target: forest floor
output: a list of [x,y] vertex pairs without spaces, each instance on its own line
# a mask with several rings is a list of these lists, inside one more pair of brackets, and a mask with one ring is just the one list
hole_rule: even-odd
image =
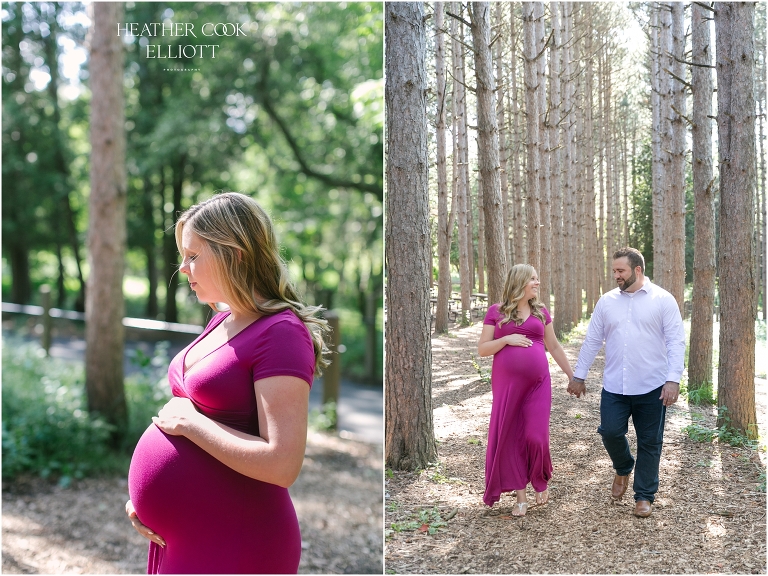
[[[146,573],[147,542],[133,530],[125,515],[124,506],[128,496],[126,478],[81,479],[64,489],[39,479],[4,484],[2,498],[2,573],[43,574],[83,574]],[[299,573],[382,573],[382,446],[343,439],[334,435],[310,432],[302,474],[290,490],[300,523],[302,536],[302,555]]]
[[[716,409],[690,405],[682,397],[667,413],[660,473],[660,487],[650,518],[635,518],[631,486],[619,504],[611,505],[609,496],[614,470],[596,432],[599,422],[599,396],[604,360],[601,352],[590,372],[587,396],[579,399],[566,394],[567,378],[550,358],[553,394],[551,421],[551,450],[554,469],[548,505],[531,507],[523,519],[511,516],[515,493],[505,493],[493,509],[483,505],[484,461],[492,398],[490,382],[491,359],[477,359],[476,345],[482,326],[480,322],[466,328],[453,327],[450,333],[432,339],[432,384],[435,435],[438,442],[439,462],[420,473],[386,472],[385,489],[386,530],[385,573],[570,573],[766,573],[765,445],[759,449],[737,448],[718,442],[694,442],[682,429],[690,424],[715,429]],[[758,426],[764,435],[767,426],[768,382],[757,380]],[[563,345],[573,367],[582,341],[577,335]],[[629,435],[633,453],[637,452],[632,425]],[[535,498],[529,485],[527,499],[531,504]]]

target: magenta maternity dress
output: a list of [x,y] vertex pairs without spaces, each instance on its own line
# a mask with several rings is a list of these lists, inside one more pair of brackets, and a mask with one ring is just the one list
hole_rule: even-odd
[[[165,549],[154,543],[149,544],[148,573],[296,573],[299,565],[301,542],[298,521],[287,489],[247,477],[224,465],[185,437],[168,435],[151,423],[135,447],[129,471],[129,492],[139,520],[166,540]],[[168,376],[173,395],[190,398],[200,412],[214,420],[251,435],[259,435],[258,414],[253,382],[267,377],[285,375],[301,378],[311,386],[315,363],[312,341],[306,327],[289,309],[274,315],[261,317],[223,345],[200,360],[184,374],[184,360],[186,352],[228,316],[229,312],[216,314],[203,333],[171,361]]]
[[[499,501],[502,492],[525,489],[529,482],[537,493],[544,491],[553,473],[549,447],[549,426],[551,406],[551,381],[544,343],[545,325],[532,314],[518,327],[513,321],[500,325],[504,317],[499,311],[499,304],[494,304],[489,309],[483,324],[495,326],[494,339],[515,333],[524,335],[534,343],[530,347],[506,346],[494,355],[491,378],[493,397],[485,466],[486,487],[483,500],[489,507]],[[552,321],[547,310],[543,309],[547,325]]]

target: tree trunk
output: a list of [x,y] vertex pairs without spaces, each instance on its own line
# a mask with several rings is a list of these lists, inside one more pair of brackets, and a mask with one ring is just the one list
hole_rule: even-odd
[[8,245],[12,280],[11,291],[11,301],[18,304],[30,304],[32,293],[32,288],[30,274],[29,251],[25,243],[20,242]]
[[565,317],[563,313],[565,285],[565,278],[561,272],[567,260],[564,253],[563,240],[562,187],[562,151],[560,137],[561,94],[560,65],[562,48],[560,22],[561,2],[550,2],[550,9],[553,38],[549,51],[549,85],[550,101],[549,144],[552,149],[550,187],[552,243],[552,269],[556,272],[551,276],[555,308],[554,306],[553,322],[556,335],[561,338],[565,331]]
[[550,308],[551,282],[552,233],[551,226],[550,183],[550,175],[551,153],[549,139],[546,86],[546,59],[544,55],[545,45],[547,41],[544,19],[544,2],[534,2],[534,13],[538,59],[537,63],[537,93],[539,117],[540,158],[539,185],[539,208],[540,224],[539,233],[541,252],[538,273],[540,283],[539,298],[546,307]]
[[527,177],[526,192],[527,232],[527,263],[533,266],[537,271],[540,267],[541,246],[539,228],[540,224],[539,209],[539,200],[540,196],[539,185],[540,158],[539,117],[539,104],[537,96],[537,71],[535,58],[537,54],[536,45],[535,6],[536,2],[525,2],[523,8],[525,100],[526,108],[527,152],[527,164],[526,171]]
[[174,216],[180,213],[183,209],[181,204],[184,176],[184,169],[186,162],[185,155],[180,155],[171,167],[172,173],[171,201],[174,208],[167,220],[166,231],[163,243],[165,264],[166,295],[165,308],[165,322],[178,322],[178,308],[176,300],[176,295],[179,284],[178,263],[178,249],[176,245],[173,229],[175,223]]
[[426,96],[427,85],[426,62],[426,28],[422,3],[385,3],[386,45],[386,129],[387,137],[386,254],[387,275],[386,368],[386,431],[385,454],[387,466],[394,469],[412,470],[425,467],[437,457],[433,428],[431,389],[431,357],[429,287],[431,274],[428,186],[428,162]]
[[483,183],[482,178],[478,178],[477,183],[478,228],[477,243],[477,252],[476,269],[478,284],[478,292],[485,292],[485,227],[485,219],[483,201]]
[[659,217],[659,239],[654,238],[654,282],[671,291],[669,276],[670,270],[670,257],[671,244],[668,235],[672,227],[670,222],[671,214],[667,212],[670,190],[675,182],[672,166],[673,160],[674,139],[672,122],[673,118],[673,81],[670,72],[673,68],[671,55],[674,53],[671,8],[669,4],[659,4],[660,43],[659,48],[660,126],[660,180],[658,190],[654,190],[654,201],[657,205],[657,213]]
[[[692,172],[695,203],[693,288],[688,373],[688,389],[695,390],[712,382],[713,321],[715,286],[715,210],[714,195],[715,191],[712,161],[711,125],[713,82],[711,70],[701,66],[692,66],[693,123],[692,130]],[[711,65],[711,43],[708,11],[696,4],[691,4],[692,62],[704,65]]]
[[517,79],[518,74],[517,67],[518,40],[515,10],[515,3],[510,3],[510,33],[513,56],[510,60],[511,94],[511,108],[514,144],[512,153],[513,213],[513,252],[510,264],[514,265],[525,261],[526,250],[525,241],[525,223],[523,207],[523,184],[520,173],[520,152],[522,139],[520,132],[520,110]]
[[[453,19],[451,23],[452,49],[452,55],[454,75],[455,122],[457,126],[457,148],[454,154],[458,157],[457,170],[453,177],[456,183],[457,220],[459,243],[459,263],[461,306],[461,324],[465,325],[469,320],[470,308],[471,278],[472,274],[470,266],[470,242],[468,224],[468,206],[469,202],[468,179],[468,151],[465,80],[464,70],[465,66],[464,46],[460,39],[464,36],[462,24]],[[453,2],[451,12],[458,15],[461,4]]]
[[584,148],[585,157],[584,168],[586,172],[585,183],[585,205],[587,216],[585,223],[586,228],[584,238],[587,251],[585,272],[587,272],[586,293],[586,313],[590,316],[599,297],[598,276],[602,276],[603,269],[597,265],[603,258],[598,259],[597,226],[595,214],[594,157],[593,118],[592,112],[593,104],[593,89],[592,18],[593,4],[585,3],[586,14],[585,23],[588,27],[584,39],[585,81],[584,122],[585,127]]
[[[511,260],[511,255],[509,237],[509,200],[508,163],[507,133],[504,97],[508,87],[504,81],[502,53],[503,42],[499,39],[495,44],[496,50],[495,56],[497,93],[496,98],[496,110],[499,135],[500,178],[502,209],[502,223],[505,260],[508,267]],[[500,34],[503,27],[503,3],[496,3],[495,19]]]
[[[685,85],[673,77],[670,81],[671,107],[669,111],[670,117],[671,137],[669,141],[670,159],[667,184],[664,189],[663,204],[664,224],[666,228],[663,233],[664,241],[668,248],[663,286],[675,297],[682,315],[684,304],[685,274],[685,177],[686,127],[683,120],[685,112]],[[674,57],[670,58],[670,69],[675,76],[682,79],[685,75],[682,61],[685,56],[685,48],[683,14],[683,4],[679,2],[670,2],[672,21],[672,53]]]
[[437,174],[438,200],[438,282],[435,327],[435,333],[442,333],[448,330],[448,304],[451,290],[450,249],[452,230],[448,226],[448,194],[446,160],[446,136],[445,132],[446,116],[446,99],[445,56],[444,39],[442,30],[444,25],[444,4],[440,2],[435,2],[435,24],[436,46],[435,64],[436,70],[437,109],[436,144]]
[[478,114],[478,157],[479,177],[482,184],[482,211],[484,218],[484,236],[487,260],[488,282],[488,302],[501,302],[507,269],[504,243],[498,134],[497,118],[495,113],[494,96],[495,86],[491,53],[490,6],[488,2],[474,2],[469,5],[470,20],[472,25],[472,32],[477,84],[476,91]]
[[[564,80],[563,91],[563,106],[567,116],[564,122],[564,136],[563,223],[563,236],[564,254],[569,255],[575,254],[576,246],[575,236],[576,228],[574,220],[575,208],[575,192],[574,188],[575,172],[573,159],[575,134],[573,117],[574,95],[574,85],[572,61],[573,51],[573,3],[569,2],[563,4],[563,32],[562,36],[563,54],[563,76]],[[572,277],[567,279],[562,310],[564,325],[564,331],[569,331],[574,324],[574,318],[578,316],[575,303],[577,299],[575,282]]]
[[754,29],[754,3],[715,3],[716,63],[718,98],[718,143],[720,163],[720,198],[719,279],[721,320],[719,342],[718,405],[728,410],[718,418],[718,425],[729,424],[753,439],[757,438],[755,398],[755,337],[754,324],[756,317],[754,302],[755,283],[753,262],[754,192],[756,181],[755,172]]
[[[662,134],[662,98],[661,65],[662,35],[660,31],[661,21],[660,15],[661,9],[657,3],[651,7],[651,69],[652,141],[652,217],[653,253],[652,258],[653,268],[647,270],[648,275],[652,276],[653,280],[658,282],[659,274],[656,269],[661,270],[661,257],[660,251],[662,242],[660,201],[663,187],[663,173],[661,144]],[[649,255],[645,255],[647,260]]]
[[122,3],[94,3],[93,8],[94,23],[90,57],[91,113],[91,190],[89,200],[89,226],[88,245],[90,272],[86,294],[86,386],[89,410],[100,414],[118,428],[113,440],[119,441],[127,424],[127,412],[123,381],[124,332],[122,322],[124,307],[122,285],[126,239],[126,202],[125,147],[123,102],[123,55],[121,39],[112,33],[123,14]]

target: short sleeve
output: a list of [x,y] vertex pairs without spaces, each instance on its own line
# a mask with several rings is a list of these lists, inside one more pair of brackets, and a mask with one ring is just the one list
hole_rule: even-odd
[[486,325],[491,325],[495,326],[497,324],[499,316],[499,304],[494,304],[490,306],[485,316],[483,324]]
[[550,314],[546,308],[547,307],[542,307],[542,312],[545,318],[545,325],[550,324],[552,321]]
[[260,336],[256,345],[252,365],[252,381],[256,381],[273,376],[293,376],[301,379],[312,385],[315,368],[315,358],[313,342],[306,326],[296,317],[288,317],[268,327]]

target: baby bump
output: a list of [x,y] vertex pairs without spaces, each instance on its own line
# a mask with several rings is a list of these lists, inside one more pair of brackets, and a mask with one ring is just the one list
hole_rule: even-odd
[[287,489],[252,479],[236,472],[214,458],[185,437],[168,435],[151,423],[135,447],[129,471],[129,493],[140,520],[163,537],[168,544],[168,550],[210,545],[214,541],[233,543],[231,539],[240,540],[245,536],[284,539],[300,539],[296,517]]
[[492,370],[492,383],[499,384],[506,382],[518,385],[525,385],[532,386],[536,384],[549,374],[549,367],[543,342],[534,341],[531,347],[506,346],[494,355]]

